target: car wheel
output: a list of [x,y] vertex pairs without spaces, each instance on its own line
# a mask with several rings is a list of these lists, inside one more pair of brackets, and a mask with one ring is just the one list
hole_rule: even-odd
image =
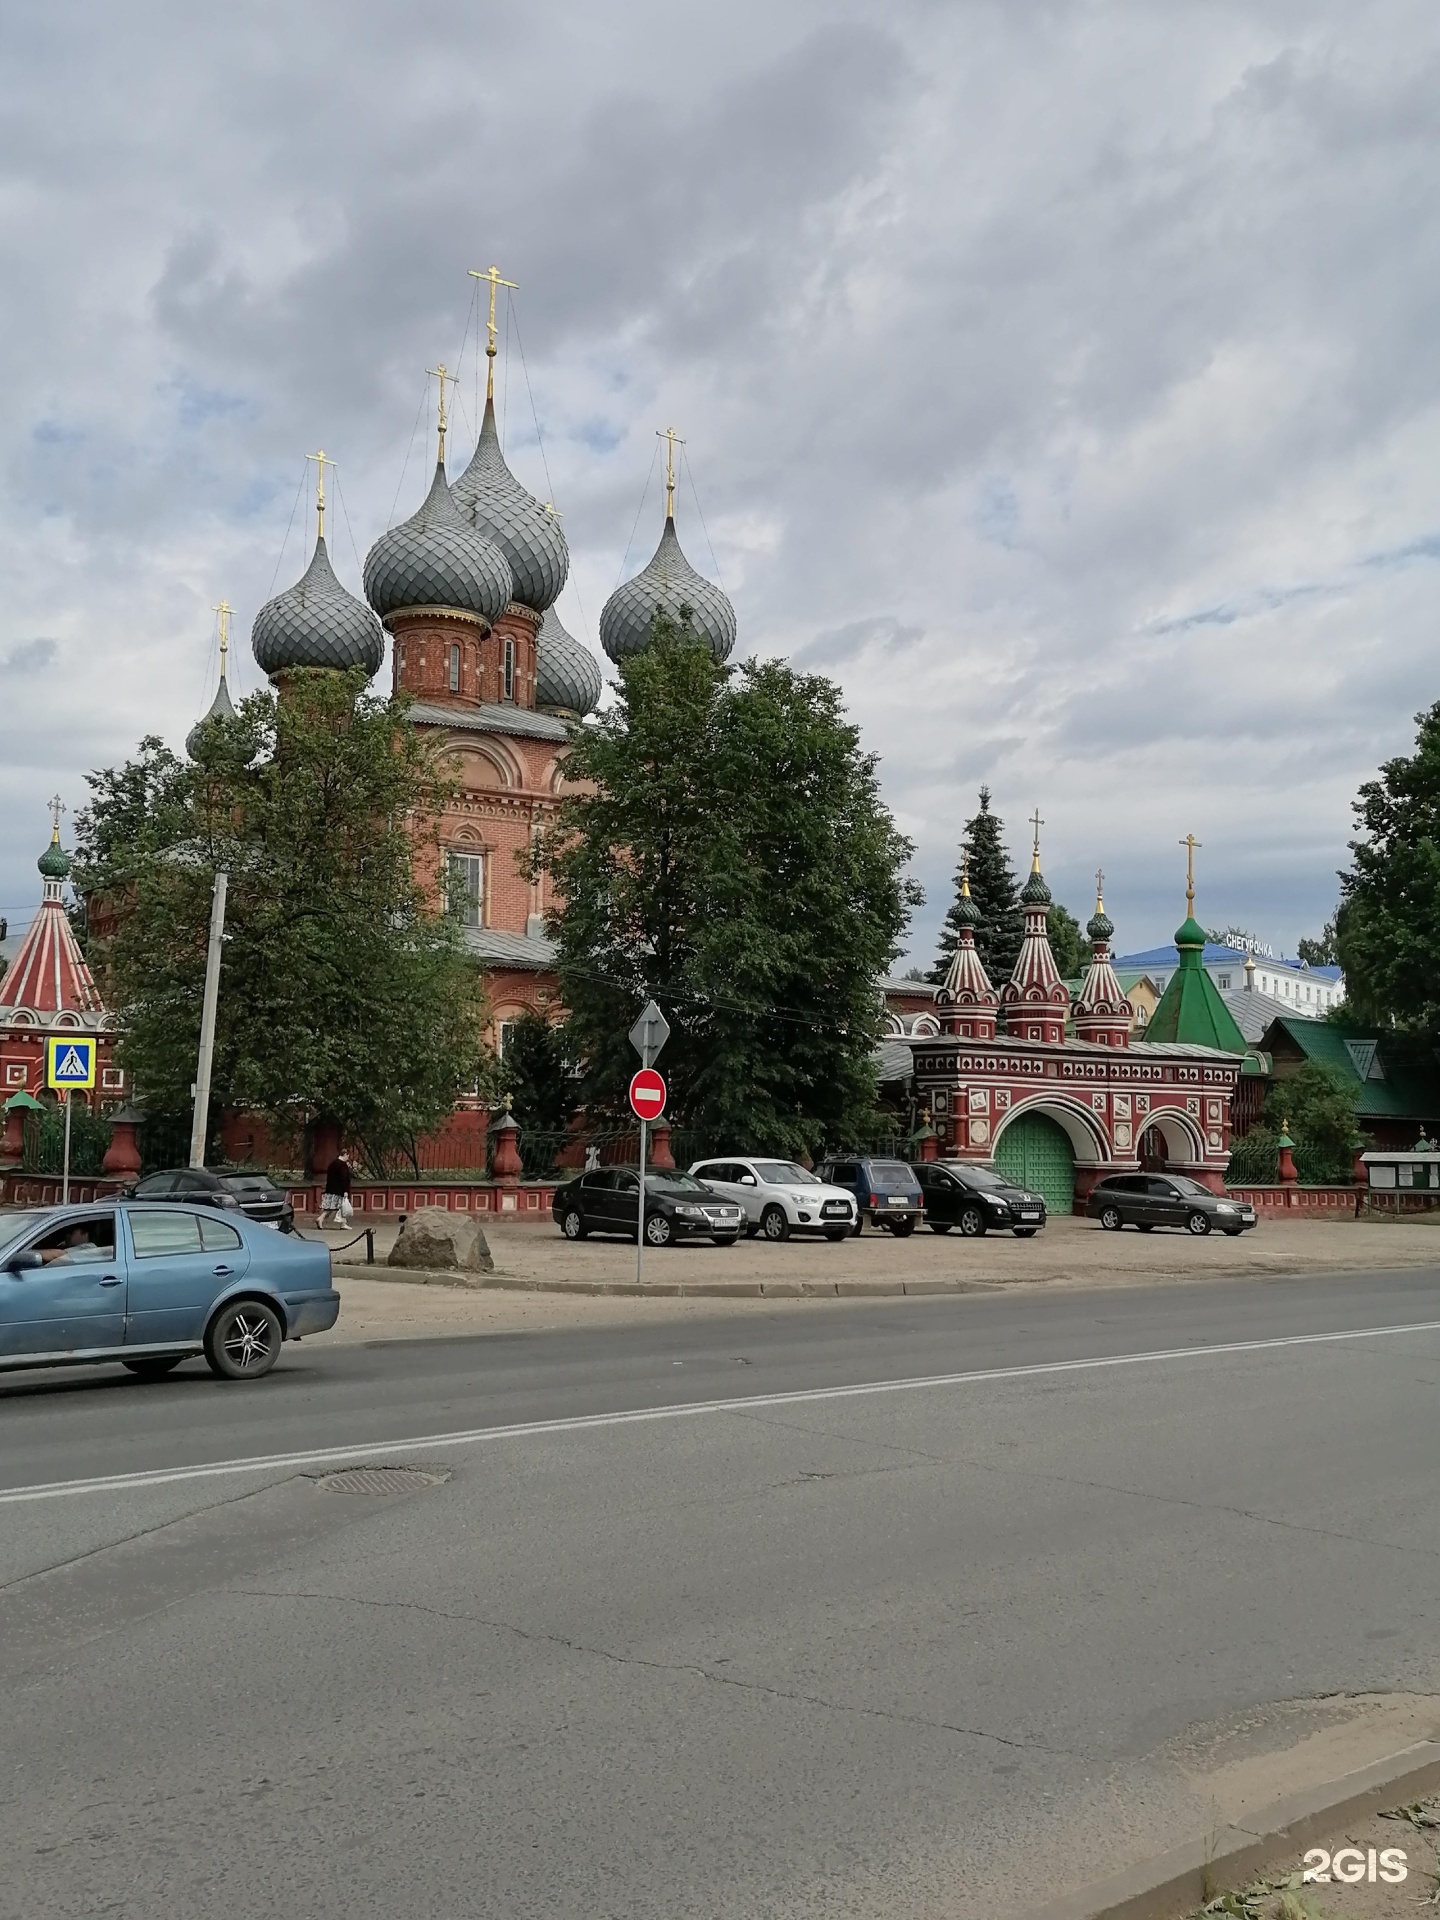
[[899,1238],[908,1237],[915,1232],[916,1220],[912,1218],[897,1219],[890,1223],[892,1233]]
[[746,1237],[752,1239],[756,1237],[759,1231],[758,1223],[747,1223],[744,1230]]
[[239,1299],[225,1302],[212,1319],[204,1337],[205,1358],[212,1372],[218,1377],[235,1380],[259,1378],[269,1371],[278,1357],[283,1340],[283,1329],[274,1308],[259,1299]]
[[958,1223],[962,1237],[982,1237],[986,1230],[986,1222],[979,1208],[975,1207],[966,1207],[959,1216]]
[[768,1241],[785,1241],[790,1235],[790,1223],[782,1207],[773,1204],[766,1207],[762,1214],[760,1225],[762,1233]]
[[851,1232],[854,1237],[859,1237],[863,1230],[863,1216],[857,1215],[857,1216]]
[[122,1365],[138,1377],[144,1379],[158,1378],[168,1374],[180,1364],[183,1356],[141,1358],[123,1361]]
[[1238,1228],[1225,1229],[1227,1237],[1240,1237],[1244,1229]]
[[713,1236],[713,1243],[716,1247],[725,1248],[732,1248],[737,1244],[738,1234],[731,1234],[722,1236]]
[[1186,1224],[1188,1232],[1195,1237],[1203,1237],[1211,1231],[1211,1222],[1209,1216],[1202,1211],[1196,1210],[1188,1216]]
[[931,1231],[941,1235],[950,1232],[954,1223],[949,1221],[938,1221],[932,1220],[927,1223]]
[[561,1222],[562,1231],[567,1240],[577,1241],[587,1237],[588,1229],[581,1213],[577,1209],[565,1212]]
[[828,1242],[837,1243],[842,1241],[855,1230],[847,1228],[832,1228],[825,1230],[824,1236]]
[[1021,1238],[1029,1238],[1034,1236],[1038,1230],[1032,1226],[1027,1228],[1018,1228],[1014,1229],[1014,1237]]
[[645,1235],[646,1243],[654,1247],[663,1247],[668,1245],[672,1238],[672,1226],[668,1217],[661,1212],[654,1212],[647,1216],[645,1223]]
[[1123,1220],[1119,1210],[1114,1205],[1104,1206],[1098,1216],[1099,1222],[1103,1229],[1111,1231],[1120,1231],[1123,1226]]
[[1137,1222],[1137,1229],[1143,1233],[1148,1233],[1154,1230],[1154,1222]]

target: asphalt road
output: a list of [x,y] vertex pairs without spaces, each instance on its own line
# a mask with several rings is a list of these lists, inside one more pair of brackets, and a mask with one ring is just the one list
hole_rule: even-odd
[[[1166,1843],[1194,1812],[1175,1744],[1195,1725],[1334,1691],[1440,1692],[1436,1410],[1440,1381],[1440,1274],[1411,1272],[1085,1292],[833,1304],[821,1312],[470,1340],[292,1348],[267,1382],[223,1387],[191,1367],[156,1385],[104,1374],[8,1377],[0,1399],[0,1915],[486,1916],[643,1920],[1001,1915]],[[382,1499],[323,1491],[327,1453],[434,1468],[444,1484]]]

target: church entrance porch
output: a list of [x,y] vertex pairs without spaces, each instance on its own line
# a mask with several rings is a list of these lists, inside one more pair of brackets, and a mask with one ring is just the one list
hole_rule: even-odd
[[1069,1215],[1073,1207],[1075,1184],[1075,1153],[1067,1133],[1055,1120],[1042,1113],[1027,1113],[1018,1115],[1000,1134],[994,1149],[994,1166],[1018,1184],[1042,1194],[1049,1214]]

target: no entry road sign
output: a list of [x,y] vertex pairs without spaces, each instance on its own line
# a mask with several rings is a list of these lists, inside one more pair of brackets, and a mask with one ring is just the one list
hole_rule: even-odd
[[644,1121],[652,1121],[658,1118],[664,1109],[667,1093],[665,1082],[660,1073],[652,1068],[643,1068],[633,1076],[629,1089],[630,1104],[637,1116]]

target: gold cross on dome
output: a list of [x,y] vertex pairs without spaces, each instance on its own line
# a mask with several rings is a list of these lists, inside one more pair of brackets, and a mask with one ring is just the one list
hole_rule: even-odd
[[490,364],[487,373],[487,399],[493,400],[493,376],[497,345],[496,305],[498,288],[502,286],[518,291],[518,284],[502,278],[496,265],[492,264],[487,270],[469,270],[469,276],[489,284],[489,308],[487,324],[488,334],[486,352]]
[[445,399],[445,391],[447,382],[455,383],[457,376],[449,372],[443,361],[436,368],[427,370],[428,374],[437,378],[439,385],[438,434],[438,458],[443,465],[445,450],[445,441],[447,429],[447,413]]
[[664,438],[667,444],[666,487],[666,519],[673,519],[674,515],[675,474],[674,451],[677,445],[683,446],[687,443],[671,426],[663,430],[657,430],[657,438]]
[[318,537],[324,538],[325,490],[324,473],[326,465],[337,466],[336,462],[328,458],[323,449],[315,453],[306,455],[307,461],[317,462],[317,494],[316,498]]
[[67,810],[61,797],[56,793],[47,804],[52,820],[52,843],[58,844],[60,835],[60,818]]
[[212,610],[217,613],[219,620],[220,677],[222,682],[226,679],[229,644],[229,620],[234,610],[224,598]]
[[1032,872],[1038,873],[1040,869],[1039,839],[1040,828],[1046,823],[1040,814],[1037,806],[1036,810],[1029,820],[1034,830],[1032,864]]
[[1191,832],[1178,843],[1187,848],[1187,908],[1193,916],[1194,896],[1194,871],[1193,860],[1194,852],[1202,846]]
[[1097,894],[1097,913],[1103,911],[1103,883],[1104,877],[1103,868],[1097,868],[1096,872]]

